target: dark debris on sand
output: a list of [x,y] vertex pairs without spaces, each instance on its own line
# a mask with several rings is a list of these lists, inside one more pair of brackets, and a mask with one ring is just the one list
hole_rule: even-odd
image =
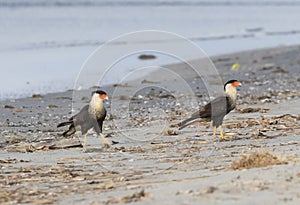
[[263,167],[273,165],[277,165],[286,164],[289,162],[281,156],[276,156],[268,152],[258,153],[260,152],[256,152],[249,155],[244,155],[240,160],[236,161],[235,161],[231,164],[231,168],[235,170],[240,169],[248,169],[252,168]]
[[[255,200],[257,195],[266,197],[262,199],[273,203],[272,199],[283,203],[285,196],[297,205],[300,199],[298,191],[299,183],[299,165],[297,153],[299,153],[300,115],[299,109],[300,85],[300,46],[244,52],[212,58],[224,81],[231,79],[239,79],[243,85],[239,92],[237,109],[224,120],[224,127],[230,141],[221,141],[212,137],[212,130],[208,122],[201,122],[178,133],[177,127],[178,123],[208,101],[209,97],[202,81],[197,77],[191,77],[188,81],[195,92],[198,101],[193,104],[188,100],[192,97],[183,94],[178,96],[172,91],[158,88],[162,82],[146,78],[136,80],[139,85],[148,87],[140,90],[133,97],[124,93],[114,98],[121,113],[110,113],[111,104],[107,103],[108,117],[104,124],[104,133],[110,142],[115,141],[112,149],[101,149],[101,140],[91,133],[88,137],[88,146],[85,152],[81,145],[80,135],[70,138],[64,138],[60,135],[63,130],[56,129],[57,123],[70,118],[72,107],[72,91],[43,95],[39,94],[23,99],[1,101],[0,142],[1,153],[0,164],[0,204],[62,204],[79,203],[88,204],[159,203],[163,201],[167,204],[182,204],[203,203],[230,204],[234,203],[247,204],[249,197]],[[114,89],[131,89],[131,84],[123,83],[107,87],[108,92]],[[171,69],[184,71],[186,64],[169,65]],[[91,91],[82,91],[82,105],[86,102]],[[134,131],[142,128],[148,130],[141,136]],[[239,70],[232,70],[230,66],[238,62],[240,66]],[[182,104],[178,103],[176,99],[186,99]],[[156,128],[161,125],[166,125],[162,131]],[[122,107],[129,100],[129,107]],[[140,137],[145,137],[141,140],[133,140]],[[129,133],[131,137],[125,137]],[[278,165],[265,168],[270,165]]]

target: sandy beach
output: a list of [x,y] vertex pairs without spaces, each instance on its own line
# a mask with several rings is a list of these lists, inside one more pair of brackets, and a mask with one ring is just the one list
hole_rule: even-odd
[[[0,157],[0,204],[169,204],[300,204],[300,164],[299,160],[300,146],[300,45],[248,51],[213,57],[212,59],[222,80],[237,79],[244,85],[239,89],[237,108],[224,119],[225,132],[231,140],[223,141],[213,138],[210,123],[203,122],[179,131],[177,124],[190,115],[213,96],[209,96],[201,78],[186,72],[186,64],[167,65],[167,68],[177,73],[186,73],[186,80],[195,95],[193,95],[162,89],[166,85],[177,84],[172,79],[162,77],[161,71],[125,84],[118,84],[103,88],[111,98],[106,104],[108,115],[104,124],[104,134],[113,147],[104,149],[101,144],[101,139],[92,132],[88,136],[88,145],[85,150],[81,144],[83,139],[79,132],[75,137],[64,138],[60,135],[64,129],[57,129],[56,124],[71,117],[73,108],[75,113],[79,107],[87,103],[91,90],[76,92],[81,97],[76,107],[72,104],[73,90],[43,95],[36,94],[31,97],[0,102]],[[240,65],[238,69],[231,69],[236,62]],[[211,82],[213,87],[223,88]],[[131,96],[133,90],[135,95]]]

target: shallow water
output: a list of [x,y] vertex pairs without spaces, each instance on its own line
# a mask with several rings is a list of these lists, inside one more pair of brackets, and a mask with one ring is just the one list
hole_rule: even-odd
[[[2,73],[0,80],[0,99],[24,97],[36,93],[45,93],[65,90],[73,88],[81,67],[89,55],[101,45],[125,33],[141,30],[155,30],[171,32],[185,37],[198,45],[208,56],[244,50],[285,45],[300,44],[300,26],[296,23],[300,18],[300,1],[282,1],[278,0],[272,1],[244,0],[236,1],[232,0],[206,1],[166,1],[79,1],[38,1],[34,0],[16,1],[0,0],[0,23],[1,27],[0,50],[1,69]],[[132,65],[148,65],[137,58],[122,58],[122,66],[119,75],[128,74]],[[165,42],[154,39],[144,43],[146,51],[149,44],[170,45],[180,48],[180,43],[167,38]],[[170,58],[162,53],[152,64],[161,65],[179,61]],[[117,42],[113,45],[116,50],[124,49],[124,45],[132,44],[132,42]],[[114,79],[110,79],[107,83],[118,83],[119,76]],[[185,53],[187,60],[190,54],[188,50]]]

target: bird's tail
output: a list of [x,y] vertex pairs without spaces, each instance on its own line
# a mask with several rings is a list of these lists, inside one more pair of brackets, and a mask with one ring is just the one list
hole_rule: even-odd
[[70,125],[69,129],[66,131],[62,133],[62,136],[66,137],[71,135],[75,133],[76,131],[75,127],[73,123],[73,121],[71,118],[69,121],[63,122],[57,125],[57,127],[61,127],[65,126]]
[[65,125],[70,125],[74,122],[72,121],[65,121],[67,122],[63,122],[57,125],[57,129],[59,127],[67,126]]
[[199,116],[192,116],[192,117],[187,119],[183,121],[178,125],[180,125],[179,130],[180,130],[196,122],[197,121],[198,121]]
[[71,125],[68,130],[62,133],[63,136],[66,137],[73,135],[76,131],[75,127],[73,126],[75,125]]

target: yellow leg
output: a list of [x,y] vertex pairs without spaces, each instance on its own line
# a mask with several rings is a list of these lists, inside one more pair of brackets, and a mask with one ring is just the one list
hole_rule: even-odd
[[111,146],[107,141],[102,133],[100,133],[100,137],[102,138],[102,142],[104,146],[106,146],[111,147]]
[[87,133],[86,135],[85,133],[84,138],[83,146],[86,147],[87,143],[86,140],[87,136]]
[[216,138],[217,127],[215,126],[212,128],[214,129],[213,133],[213,137]]
[[228,137],[223,134],[222,125],[220,125],[220,138],[224,140],[228,140]]

